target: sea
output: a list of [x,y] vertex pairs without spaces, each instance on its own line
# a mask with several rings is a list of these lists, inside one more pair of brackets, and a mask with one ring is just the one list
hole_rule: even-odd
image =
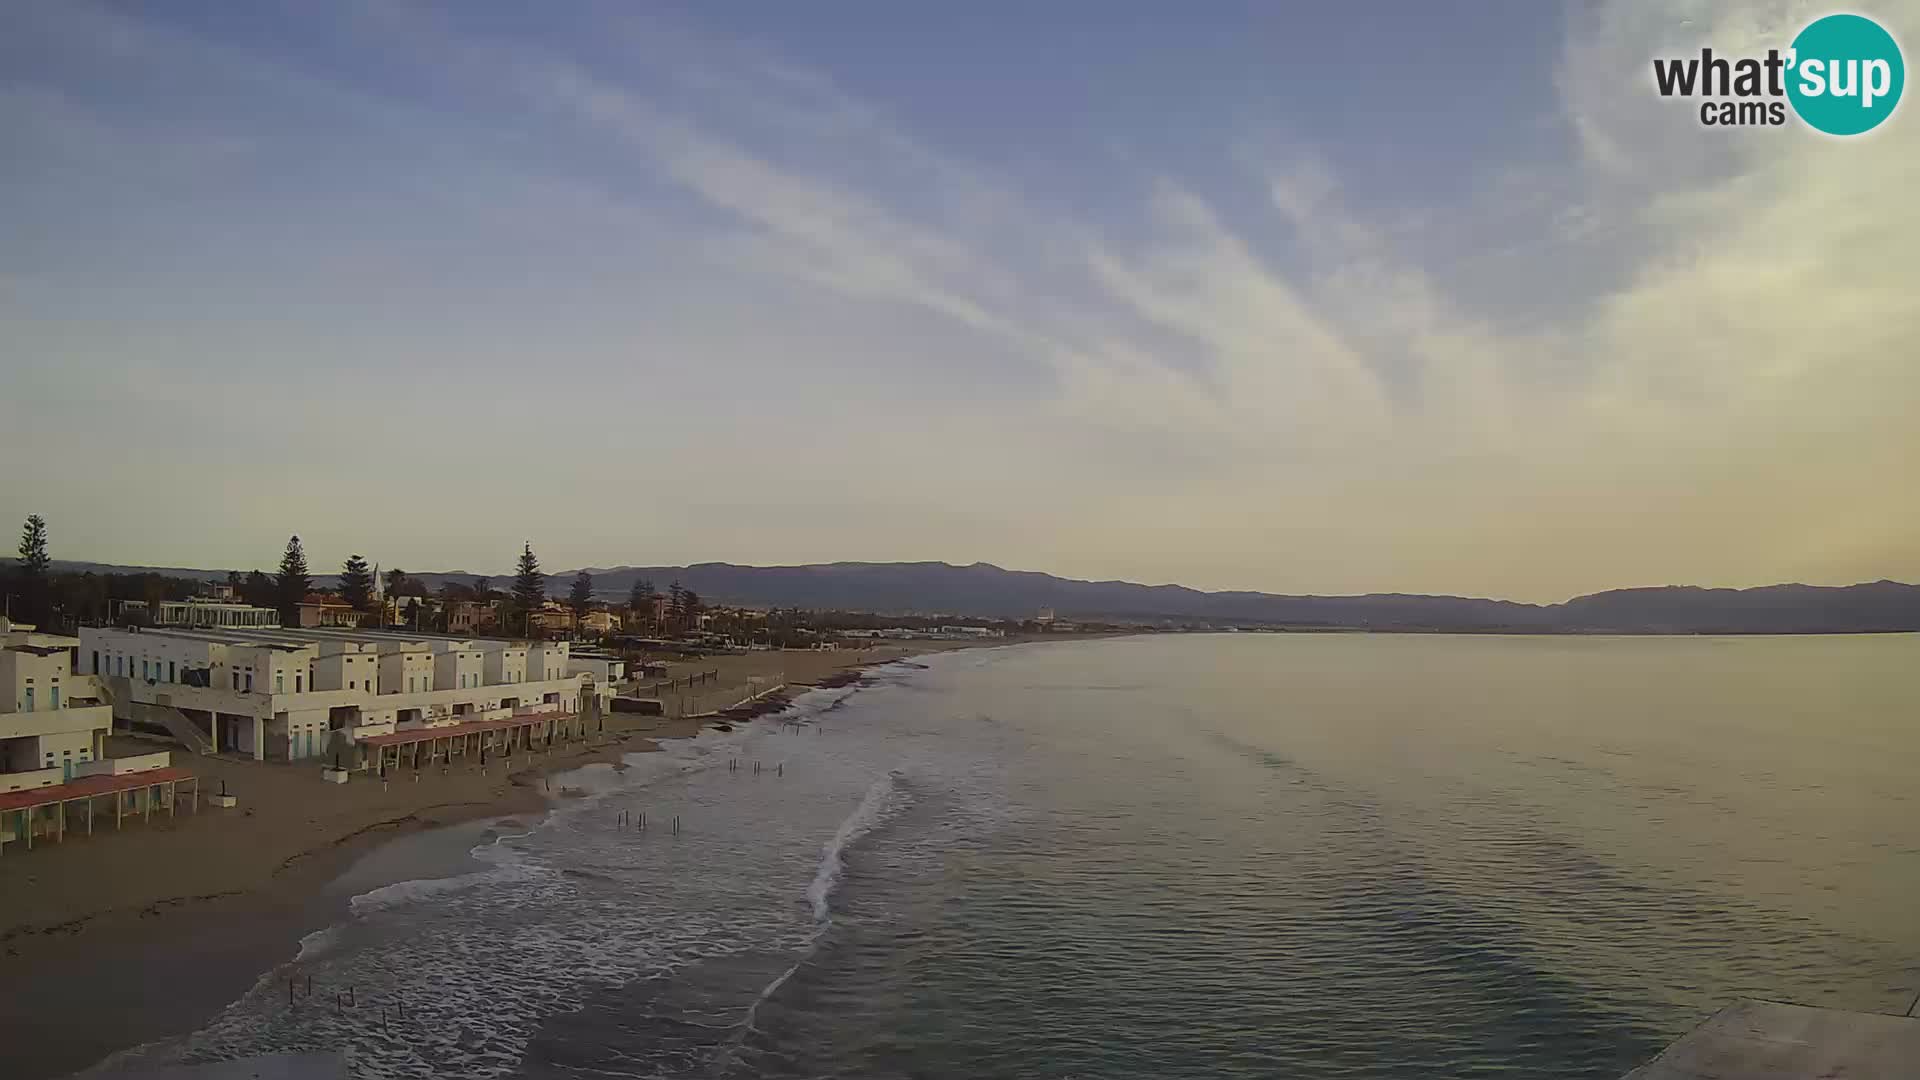
[[865,685],[804,693],[786,713],[562,776],[553,809],[399,840],[340,879],[349,910],[195,1034],[120,1056],[117,1065],[209,1062],[275,1052],[341,1050],[353,1077],[1337,1078],[1618,1077],[1741,996],[1900,1014],[1920,995],[1920,644],[1914,635],[1799,637],[1529,637],[1302,633],[1144,636],[953,651],[874,669]]

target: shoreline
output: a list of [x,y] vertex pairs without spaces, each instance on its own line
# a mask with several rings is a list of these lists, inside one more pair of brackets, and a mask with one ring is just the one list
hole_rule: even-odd
[[[227,811],[210,807],[6,858],[0,871],[0,974],[22,991],[0,1022],[0,1041],[9,1046],[10,1076],[41,1080],[92,1070],[132,1049],[195,1031],[279,966],[295,961],[305,938],[347,917],[353,895],[400,881],[452,876],[408,866],[367,876],[347,890],[332,886],[389,844],[476,822],[540,814],[572,792],[550,789],[552,775],[659,749],[658,740],[689,737],[728,718],[720,713],[673,718],[609,712],[604,733],[543,755],[510,773],[465,763],[443,772],[384,783],[364,772],[342,787],[323,783],[314,771],[285,764],[180,755],[204,780],[232,784],[242,806]],[[865,669],[976,643],[917,643],[838,653],[747,653],[705,658],[672,669],[724,671],[713,694],[747,696],[750,680],[784,675],[789,693],[858,682]]]

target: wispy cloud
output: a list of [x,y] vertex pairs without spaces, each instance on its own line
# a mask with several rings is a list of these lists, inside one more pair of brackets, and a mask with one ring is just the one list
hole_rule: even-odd
[[[80,5],[34,9],[25,32],[58,56],[0,87],[0,133],[28,152],[34,222],[0,218],[0,229],[39,239],[0,261],[0,310],[32,311],[22,386],[63,406],[35,416],[17,393],[0,421],[39,440],[73,430],[95,470],[133,449],[113,433],[130,400],[174,411],[255,384],[305,445],[270,447],[236,469],[298,477],[317,498],[348,498],[385,456],[365,443],[314,454],[345,402],[376,402],[397,448],[454,477],[448,500],[537,483],[514,438],[445,435],[467,418],[604,455],[675,460],[689,490],[607,512],[604,531],[553,539],[550,561],[948,557],[1211,585],[1309,590],[1430,589],[1548,598],[1611,585],[1677,580],[1732,584],[1919,574],[1920,510],[1886,491],[1919,463],[1915,244],[1920,145],[1896,131],[1842,146],[1790,130],[1709,136],[1645,87],[1648,58],[1666,48],[1778,41],[1804,6],[1606,4],[1570,10],[1552,94],[1555,155],[1479,163],[1485,194],[1442,205],[1410,176],[1390,203],[1340,170],[1338,148],[1262,137],[1220,147],[1213,159],[1156,158],[1123,126],[1103,133],[1113,158],[1055,163],[1101,197],[1064,203],[1003,162],[767,43],[616,6],[535,36],[496,29],[465,9],[367,3],[337,13],[297,12],[355,48],[340,58]],[[371,497],[403,560],[483,565],[498,536],[456,537],[384,489]],[[775,447],[866,493],[834,499],[848,522],[765,523],[753,494],[796,482]],[[174,277],[78,255],[90,242],[207,237]],[[110,534],[94,503],[62,483],[18,495]],[[242,498],[230,511],[247,544],[287,529]],[[142,174],[172,169],[179,195],[127,203]],[[185,527],[164,537],[169,561],[190,561],[201,538]],[[1920,25],[1914,5],[1886,5],[1895,25]],[[166,425],[141,427],[164,462]],[[586,475],[540,491],[598,490]]]

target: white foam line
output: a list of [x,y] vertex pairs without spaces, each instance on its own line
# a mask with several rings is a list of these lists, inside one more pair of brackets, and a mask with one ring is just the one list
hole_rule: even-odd
[[822,858],[815,876],[806,890],[816,921],[826,922],[830,914],[830,897],[844,870],[843,854],[846,848],[875,827],[896,803],[895,772],[890,772],[870,785],[860,804],[840,825],[833,836],[823,845]]
[[760,1007],[797,973],[812,956],[831,921],[830,898],[843,873],[845,850],[883,821],[899,803],[895,771],[891,771],[870,785],[860,804],[840,825],[833,836],[823,844],[821,864],[806,891],[816,922],[816,926],[800,956],[786,969],[762,989],[748,1009],[739,1027],[724,1049],[721,1065],[731,1064],[748,1035],[757,1031],[757,1017]]

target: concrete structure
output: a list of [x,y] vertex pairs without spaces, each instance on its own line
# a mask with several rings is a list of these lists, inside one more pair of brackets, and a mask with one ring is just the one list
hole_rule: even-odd
[[596,687],[609,686],[624,680],[626,673],[625,660],[614,654],[591,650],[573,650],[567,658],[567,675],[586,675]]
[[89,675],[75,675],[71,667],[80,641],[75,638],[34,632],[33,627],[8,622],[0,639],[0,792],[55,785],[72,779],[78,769],[100,759],[112,721],[111,709],[103,702],[100,683]]
[[1726,1008],[1659,1054],[1653,1061],[1627,1074],[1626,1080],[1798,1080],[1827,1077],[1855,1080],[1888,1080],[1920,1076],[1920,1019],[1834,1010],[1745,999]]
[[410,632],[317,628],[191,630],[83,628],[77,651],[84,671],[98,675],[118,719],[168,731],[187,747],[204,752],[233,752],[271,760],[329,759],[338,753],[344,763],[361,764],[361,744],[372,736],[526,715],[565,717],[600,714],[612,688],[572,669],[568,643],[475,639]]
[[483,659],[483,675],[485,683],[493,685],[510,685],[525,682],[526,678],[528,646],[517,642],[502,648],[486,650]]

